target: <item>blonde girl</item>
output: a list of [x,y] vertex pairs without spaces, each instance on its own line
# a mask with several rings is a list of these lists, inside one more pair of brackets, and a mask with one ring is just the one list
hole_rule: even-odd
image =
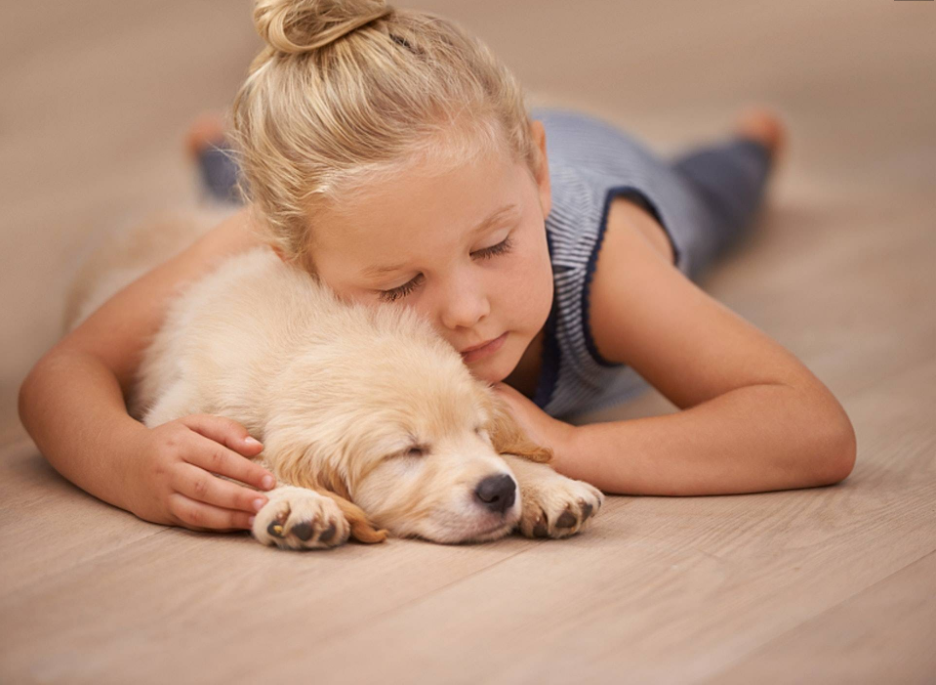
[[[148,521],[212,530],[245,529],[265,498],[256,491],[209,475],[218,473],[262,489],[273,487],[271,474],[248,459],[263,448],[242,426],[220,416],[190,416],[149,430],[128,415],[125,402],[145,343],[158,328],[172,294],[223,258],[266,242],[286,261],[299,265],[348,300],[381,307],[414,307],[455,348],[476,377],[494,383],[529,436],[555,451],[555,470],[611,493],[673,495],[742,493],[832,484],[849,475],[857,452],[851,422],[832,393],[787,350],[703,292],[693,281],[751,228],[783,139],[782,123],[766,109],[748,110],[727,139],[665,163],[623,132],[597,119],[566,110],[527,110],[518,82],[483,44],[443,17],[393,7],[379,0],[258,0],[253,19],[267,45],[253,63],[233,107],[233,133],[249,199],[246,206],[183,252],[126,287],[50,350],[34,367],[20,390],[20,416],[40,450],[60,473],[87,491]],[[651,383],[682,411],[672,415],[577,426],[567,422],[579,414],[623,401],[646,388]]]

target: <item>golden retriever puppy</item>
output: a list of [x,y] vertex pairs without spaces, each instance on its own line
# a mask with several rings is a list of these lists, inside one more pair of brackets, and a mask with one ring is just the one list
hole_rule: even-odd
[[241,423],[265,445],[258,459],[276,475],[279,486],[268,493],[269,502],[256,516],[252,533],[260,543],[294,549],[332,548],[349,540],[380,542],[389,534],[446,543],[477,542],[497,539],[518,528],[527,537],[567,537],[578,532],[603,504],[603,494],[591,485],[561,476],[546,464],[551,454],[526,440],[488,384],[472,377],[459,354],[410,308],[346,304],[300,269],[285,264],[267,247],[229,258],[186,290],[171,304],[165,323],[146,352],[130,404],[131,414],[150,427],[193,413],[223,415]]

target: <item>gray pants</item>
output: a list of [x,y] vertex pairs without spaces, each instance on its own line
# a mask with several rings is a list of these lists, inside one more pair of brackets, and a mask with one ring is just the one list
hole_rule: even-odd
[[762,203],[767,180],[770,170],[770,157],[766,147],[754,141],[745,139],[735,139],[725,143],[699,148],[681,155],[671,162],[672,168],[680,173],[697,194],[706,210],[710,215],[705,223],[710,229],[711,254],[708,260],[709,264],[733,248],[753,226]]

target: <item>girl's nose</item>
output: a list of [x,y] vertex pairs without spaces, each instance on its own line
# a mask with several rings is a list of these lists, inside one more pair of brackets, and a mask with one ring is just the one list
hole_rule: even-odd
[[464,274],[462,278],[454,278],[449,280],[449,287],[442,293],[443,297],[440,307],[442,324],[451,331],[458,328],[473,328],[482,319],[490,313],[490,306],[483,281],[476,276]]

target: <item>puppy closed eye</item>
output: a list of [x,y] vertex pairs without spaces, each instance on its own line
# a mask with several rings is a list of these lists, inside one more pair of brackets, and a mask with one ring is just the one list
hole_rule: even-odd
[[402,456],[417,458],[425,456],[429,453],[429,449],[423,446],[413,446],[401,453],[401,457]]

